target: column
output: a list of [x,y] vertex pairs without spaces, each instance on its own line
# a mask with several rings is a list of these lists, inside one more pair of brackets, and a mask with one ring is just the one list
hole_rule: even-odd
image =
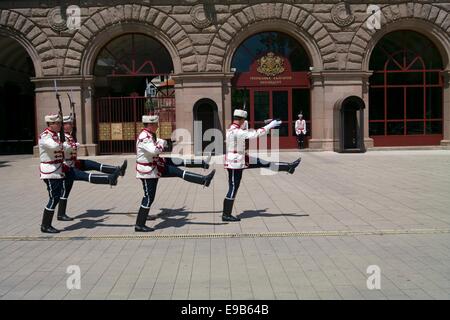
[[445,72],[444,70],[444,77],[443,100],[443,141],[442,139],[440,143],[442,147],[443,146],[450,147],[450,70],[446,70]]
[[368,79],[372,72],[356,71],[322,71],[320,72],[313,72],[311,75],[312,80],[311,103],[312,136],[309,145],[311,149],[330,150],[334,150],[334,145],[339,139],[334,129],[334,112],[335,104],[339,99],[354,95],[360,97],[365,101],[366,105],[364,124],[364,137],[365,147],[369,148],[373,146],[373,139],[369,138],[368,123]]
[[[59,112],[58,103],[55,91],[55,79],[60,97],[63,115],[70,115],[71,109],[68,94],[75,104],[75,109],[77,129],[77,141],[81,144],[79,152],[79,155],[96,155],[96,146],[93,139],[93,127],[91,97],[91,89],[92,78],[82,77],[70,77],[64,76],[62,77],[52,77],[34,78],[30,80],[35,84],[36,104],[36,124],[38,135],[46,128],[46,124],[44,118],[46,114]],[[38,147],[34,146],[34,155],[38,156]]]
[[223,131],[224,127],[231,119],[231,86],[230,81],[233,75],[232,73],[185,73],[172,76],[175,82],[176,114],[176,129],[186,129],[190,136],[190,140],[181,142],[177,144],[178,148],[182,148],[188,154],[192,154],[194,151],[194,107],[199,100],[206,98],[214,101],[217,106],[219,121],[219,129]]

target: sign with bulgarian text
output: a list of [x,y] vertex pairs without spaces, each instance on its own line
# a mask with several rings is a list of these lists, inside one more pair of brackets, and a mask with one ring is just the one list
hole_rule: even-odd
[[304,71],[298,72],[293,72],[289,60],[285,57],[271,52],[267,52],[259,57],[251,64],[249,72],[238,73],[232,80],[233,86],[242,87],[310,87],[309,72]]

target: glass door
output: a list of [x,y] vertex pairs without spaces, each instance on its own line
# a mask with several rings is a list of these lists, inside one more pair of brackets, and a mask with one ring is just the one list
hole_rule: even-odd
[[[264,120],[273,119],[280,119],[283,124],[279,127],[280,147],[285,147],[289,139],[292,135],[292,130],[289,125],[292,121],[291,111],[292,107],[292,101],[290,89],[276,89],[256,88],[251,90],[250,112],[249,123],[250,127],[257,129],[265,126]],[[268,140],[270,146],[270,137]]]
[[289,130],[289,113],[290,115],[289,108],[290,106],[289,101],[289,95],[287,90],[281,91],[277,91],[273,90],[272,93],[272,116],[271,118],[275,119],[279,119],[282,121],[282,125],[279,128],[279,137],[290,137]]

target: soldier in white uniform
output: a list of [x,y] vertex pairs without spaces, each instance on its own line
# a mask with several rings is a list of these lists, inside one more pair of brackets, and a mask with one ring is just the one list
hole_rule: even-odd
[[114,173],[99,175],[89,174],[72,167],[67,166],[64,162],[64,158],[65,154],[71,154],[73,146],[69,140],[62,143],[58,133],[61,129],[61,117],[57,114],[45,115],[45,120],[48,126],[39,137],[40,167],[40,179],[44,180],[49,194],[49,201],[44,210],[43,218],[41,227],[41,231],[45,233],[58,233],[60,231],[51,226],[55,209],[59,202],[63,194],[64,188],[64,183],[66,179],[73,180],[81,180],[96,184],[103,184],[116,185],[118,177],[120,173],[120,168],[116,169]]
[[[66,215],[67,200],[73,186],[74,180],[82,180],[86,181],[86,173],[82,172],[81,174],[78,170],[84,171],[88,171],[92,170],[102,172],[102,173],[113,174],[119,169],[119,176],[124,176],[127,166],[127,159],[123,162],[122,166],[114,166],[102,164],[91,160],[78,160],[77,156],[77,152],[79,145],[72,135],[73,125],[73,118],[70,116],[63,116],[63,123],[65,135],[64,150],[64,162],[67,167],[71,168],[63,181],[63,185],[62,194],[59,202],[57,219],[61,221],[71,221],[74,219]],[[87,177],[87,181],[94,180],[104,180],[109,183],[108,176],[102,175],[91,175],[89,180],[89,174]],[[82,179],[76,179],[76,177],[80,178]]]
[[136,177],[142,181],[144,192],[144,196],[141,203],[137,217],[135,228],[135,232],[149,232],[155,230],[145,225],[151,205],[154,200],[159,178],[170,177],[178,177],[190,182],[206,186],[208,187],[215,174],[215,170],[213,170],[206,176],[182,170],[174,164],[180,162],[173,158],[163,158],[158,155],[163,152],[167,145],[166,141],[157,137],[156,132],[158,128],[159,117],[156,115],[143,115],[142,120],[145,127],[139,135],[136,144],[137,148],[136,167],[137,172]]
[[62,143],[58,134],[61,129],[61,117],[57,114],[52,114],[44,116],[48,127],[40,134],[38,143],[39,147],[40,161],[40,178],[46,184],[49,195],[49,200],[44,210],[41,227],[41,231],[47,233],[57,233],[60,232],[51,225],[55,209],[59,202],[62,190],[62,183],[65,176],[65,168],[63,164],[64,151]]
[[306,122],[303,118],[303,116],[301,112],[298,116],[299,119],[295,121],[295,130],[297,137],[298,145],[299,149],[303,149],[304,147],[304,136],[305,136],[307,131],[306,128]]
[[235,198],[241,181],[243,170],[249,168],[258,168],[265,167],[280,171],[284,171],[293,174],[301,159],[299,159],[291,163],[286,163],[282,162],[276,163],[265,162],[258,158],[254,159],[250,159],[245,149],[245,141],[249,139],[254,139],[269,133],[270,130],[280,125],[282,121],[274,120],[265,126],[257,130],[249,130],[241,129],[247,116],[247,112],[240,109],[235,109],[233,116],[233,122],[227,130],[226,135],[226,143],[225,166],[228,172],[228,179],[229,187],[228,192],[224,200],[222,221],[240,221],[240,218],[235,217],[231,214]]

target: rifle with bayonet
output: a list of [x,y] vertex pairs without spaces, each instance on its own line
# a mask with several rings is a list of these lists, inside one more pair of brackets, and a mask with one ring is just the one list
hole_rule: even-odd
[[69,99],[70,105],[70,115],[72,119],[73,127],[71,134],[76,143],[77,141],[77,130],[76,119],[75,104],[72,99],[72,91],[71,89],[70,96],[68,92],[67,95]]
[[[63,116],[62,107],[60,99],[60,96],[58,92],[57,84],[56,80],[54,80],[54,84],[55,90],[56,98],[58,102],[59,114],[60,120],[61,118],[61,124],[63,121]],[[65,142],[65,138],[64,127],[62,123],[61,128],[59,134],[61,143],[63,143]]]

